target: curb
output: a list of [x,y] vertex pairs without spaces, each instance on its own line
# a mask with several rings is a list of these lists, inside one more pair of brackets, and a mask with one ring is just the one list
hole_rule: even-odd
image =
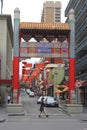
[[8,113],[8,116],[25,116],[25,112],[21,112],[23,113]]
[[0,123],[7,121],[6,120],[5,116],[4,115],[0,115]]

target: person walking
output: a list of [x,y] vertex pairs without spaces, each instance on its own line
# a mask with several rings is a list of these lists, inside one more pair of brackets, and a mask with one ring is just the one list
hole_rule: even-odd
[[44,113],[47,118],[48,116],[48,114],[46,112],[44,100],[44,97],[42,97],[41,102],[40,108],[40,112],[39,117],[41,117],[43,113]]
[[8,105],[10,103],[11,99],[10,95],[8,95],[7,99],[8,101]]

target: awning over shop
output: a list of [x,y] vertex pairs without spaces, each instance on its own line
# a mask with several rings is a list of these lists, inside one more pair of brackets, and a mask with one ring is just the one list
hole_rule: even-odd
[[63,89],[62,92],[64,92],[68,91],[69,88],[67,87]]
[[69,87],[65,85],[57,85],[58,90],[55,91],[55,93],[59,93],[66,92],[68,91]]
[[63,68],[64,66],[64,64],[48,64],[47,63],[46,68]]
[[54,92],[57,94],[59,94],[63,92],[59,89]]
[[63,85],[57,85],[57,88],[67,88],[69,86]]

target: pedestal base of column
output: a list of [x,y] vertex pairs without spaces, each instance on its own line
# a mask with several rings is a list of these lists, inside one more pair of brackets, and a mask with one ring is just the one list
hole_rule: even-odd
[[23,109],[21,102],[20,104],[7,104],[7,111],[8,115],[25,115],[25,113]]
[[70,102],[67,103],[71,104],[77,104],[76,95],[75,90],[71,90],[70,93]]
[[18,99],[19,98],[18,95],[18,90],[13,89],[15,90],[13,90],[12,98],[12,102],[13,104],[17,104],[19,102]]
[[79,104],[63,104],[63,110],[68,113],[72,114],[76,113],[76,114],[84,112],[83,111],[83,105]]

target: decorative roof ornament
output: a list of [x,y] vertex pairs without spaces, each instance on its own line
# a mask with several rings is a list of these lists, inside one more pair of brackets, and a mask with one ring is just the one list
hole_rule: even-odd
[[70,9],[69,14],[69,20],[74,20],[75,18],[75,14],[74,9]]

